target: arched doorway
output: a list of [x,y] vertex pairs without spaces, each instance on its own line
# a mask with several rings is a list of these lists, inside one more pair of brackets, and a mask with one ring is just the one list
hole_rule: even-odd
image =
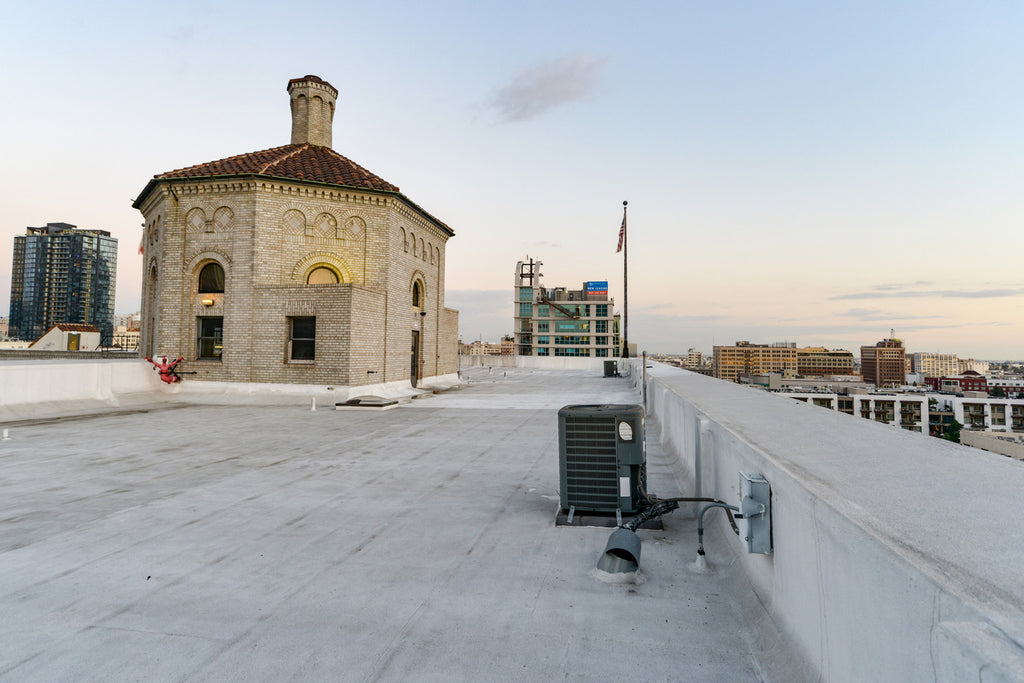
[[411,334],[411,352],[410,381],[412,386],[416,387],[422,375],[421,328],[425,313],[423,306],[423,288],[420,281],[416,280],[413,284],[412,292],[413,326]]

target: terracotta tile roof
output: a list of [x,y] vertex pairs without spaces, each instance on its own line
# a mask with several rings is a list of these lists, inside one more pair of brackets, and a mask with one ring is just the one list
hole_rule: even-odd
[[66,323],[59,323],[50,328],[51,330],[57,328],[63,331],[72,332],[100,332],[101,330],[96,326],[88,324]]
[[139,208],[152,189],[163,180],[239,175],[261,175],[270,177],[322,183],[351,188],[394,193],[451,236],[455,234],[453,230],[400,193],[399,188],[379,177],[328,147],[305,143],[288,145],[226,158],[171,171],[154,176],[133,203],[134,208]]
[[306,143],[287,145],[270,149],[238,155],[219,160],[175,170],[157,175],[156,179],[252,174],[324,183],[348,187],[399,193],[398,187],[386,181],[329,148]]

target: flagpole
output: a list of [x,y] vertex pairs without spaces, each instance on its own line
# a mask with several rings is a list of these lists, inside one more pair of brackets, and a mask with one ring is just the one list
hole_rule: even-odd
[[626,214],[628,202],[624,199],[623,204],[623,217],[622,228],[623,234],[624,274],[623,309],[624,313],[623,324],[623,345],[622,358],[629,358],[628,331],[628,239],[626,223]]

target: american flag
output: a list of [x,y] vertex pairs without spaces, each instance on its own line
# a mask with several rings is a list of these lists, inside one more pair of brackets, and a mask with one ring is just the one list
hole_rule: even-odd
[[615,253],[621,252],[624,244],[626,229],[626,219],[624,215],[620,229],[618,239],[618,245]]

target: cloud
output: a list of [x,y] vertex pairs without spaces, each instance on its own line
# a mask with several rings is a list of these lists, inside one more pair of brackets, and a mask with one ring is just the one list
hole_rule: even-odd
[[1004,298],[1018,296],[1024,294],[1024,288],[1003,288],[999,289],[969,290],[915,290],[893,291],[874,291],[853,293],[834,296],[828,300],[854,300],[904,298],[962,298],[971,299]]
[[574,55],[539,64],[521,72],[509,83],[500,89],[489,104],[503,121],[510,122],[528,120],[564,104],[585,99],[594,89],[598,82],[603,61],[587,55]]
[[900,283],[890,283],[877,285],[873,288],[878,291],[895,291],[904,290],[910,287],[926,287],[931,285],[934,283],[927,281],[918,281],[910,284]]
[[841,315],[852,317],[862,321],[898,321],[917,320],[944,319],[950,317],[943,315],[910,315],[886,312],[880,309],[854,308],[840,314]]

